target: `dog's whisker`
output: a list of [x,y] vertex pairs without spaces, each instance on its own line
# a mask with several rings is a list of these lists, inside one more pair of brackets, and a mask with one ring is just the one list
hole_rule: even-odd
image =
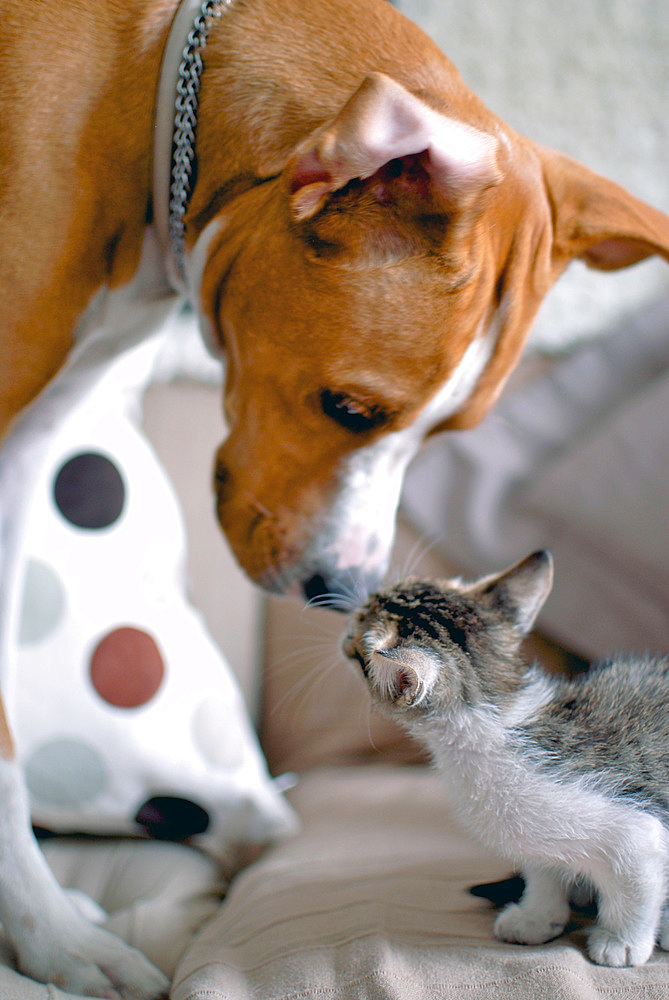
[[276,515],[258,500],[256,498],[253,494],[248,491],[246,491],[247,500],[250,506],[268,520],[276,520]]
[[363,582],[363,578],[359,575],[354,574],[352,569],[349,569],[348,572],[350,580],[350,588],[342,587],[342,589],[351,600],[351,605],[350,610],[364,602],[367,596],[367,591]]
[[319,607],[330,608],[335,608],[348,611],[354,606],[351,595],[350,599],[347,595],[334,591],[317,595],[305,603],[305,608],[315,608]]

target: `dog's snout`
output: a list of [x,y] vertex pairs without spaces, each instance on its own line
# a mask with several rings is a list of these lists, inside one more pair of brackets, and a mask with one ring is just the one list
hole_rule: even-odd
[[307,602],[315,606],[328,607],[344,612],[350,611],[355,603],[355,597],[351,584],[344,586],[343,581],[339,580],[333,575],[324,575],[320,573],[316,573],[303,583],[303,592]]
[[326,582],[324,577],[320,574],[315,574],[303,583],[303,587],[304,595],[307,601],[312,601],[320,603],[320,599],[324,599],[330,596],[330,589]]
[[301,583],[305,598],[312,606],[329,607],[342,612],[349,612],[363,602],[369,594],[380,582],[376,574],[372,576],[360,568],[352,567],[342,571],[333,570],[317,572]]
[[239,447],[228,439],[215,456],[212,472],[216,515],[239,564],[251,579],[269,592],[303,596],[310,605],[324,606],[347,612],[360,605],[379,584],[386,568],[385,550],[375,530],[361,521],[348,522],[344,511],[332,502],[325,518],[319,505],[327,503],[320,491],[307,484],[302,493],[301,483],[289,478],[284,481],[278,475],[268,479],[268,474],[253,463],[239,463]]

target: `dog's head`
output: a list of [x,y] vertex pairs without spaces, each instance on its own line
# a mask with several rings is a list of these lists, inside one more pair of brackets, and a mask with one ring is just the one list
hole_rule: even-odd
[[438,430],[473,426],[494,402],[517,359],[542,297],[574,256],[600,269],[624,267],[656,252],[669,255],[669,221],[600,176],[513,133],[461,85],[455,111],[439,93],[418,95],[383,73],[370,73],[336,114],[296,144],[279,169],[240,178],[220,196],[221,208],[207,213],[191,255],[198,280],[205,325],[226,356],[225,410],[231,433],[216,457],[217,514],[241,565],[253,579],[272,590],[361,595],[385,573],[404,469],[426,435]]

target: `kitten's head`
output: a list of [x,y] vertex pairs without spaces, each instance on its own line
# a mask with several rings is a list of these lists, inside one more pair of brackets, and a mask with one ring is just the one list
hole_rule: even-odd
[[518,687],[525,668],[518,655],[520,643],[530,630],[552,587],[553,563],[550,553],[544,551],[535,553],[503,573],[468,583],[459,580],[424,581],[411,577],[372,595],[351,617],[343,642],[343,653],[360,664],[374,700],[387,710],[413,716],[460,701],[470,704],[493,700]]

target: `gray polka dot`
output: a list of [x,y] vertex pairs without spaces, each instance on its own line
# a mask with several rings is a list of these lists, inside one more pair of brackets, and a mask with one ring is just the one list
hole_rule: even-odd
[[27,785],[30,793],[38,802],[46,806],[65,809],[84,805],[105,791],[108,783],[108,773],[104,760],[94,748],[82,741],[68,738],[57,738],[41,744],[28,758],[25,768]]
[[55,571],[48,565],[38,560],[29,560],[26,569],[19,627],[19,644],[28,645],[39,642],[47,637],[58,628],[64,616],[66,603],[64,587]]

